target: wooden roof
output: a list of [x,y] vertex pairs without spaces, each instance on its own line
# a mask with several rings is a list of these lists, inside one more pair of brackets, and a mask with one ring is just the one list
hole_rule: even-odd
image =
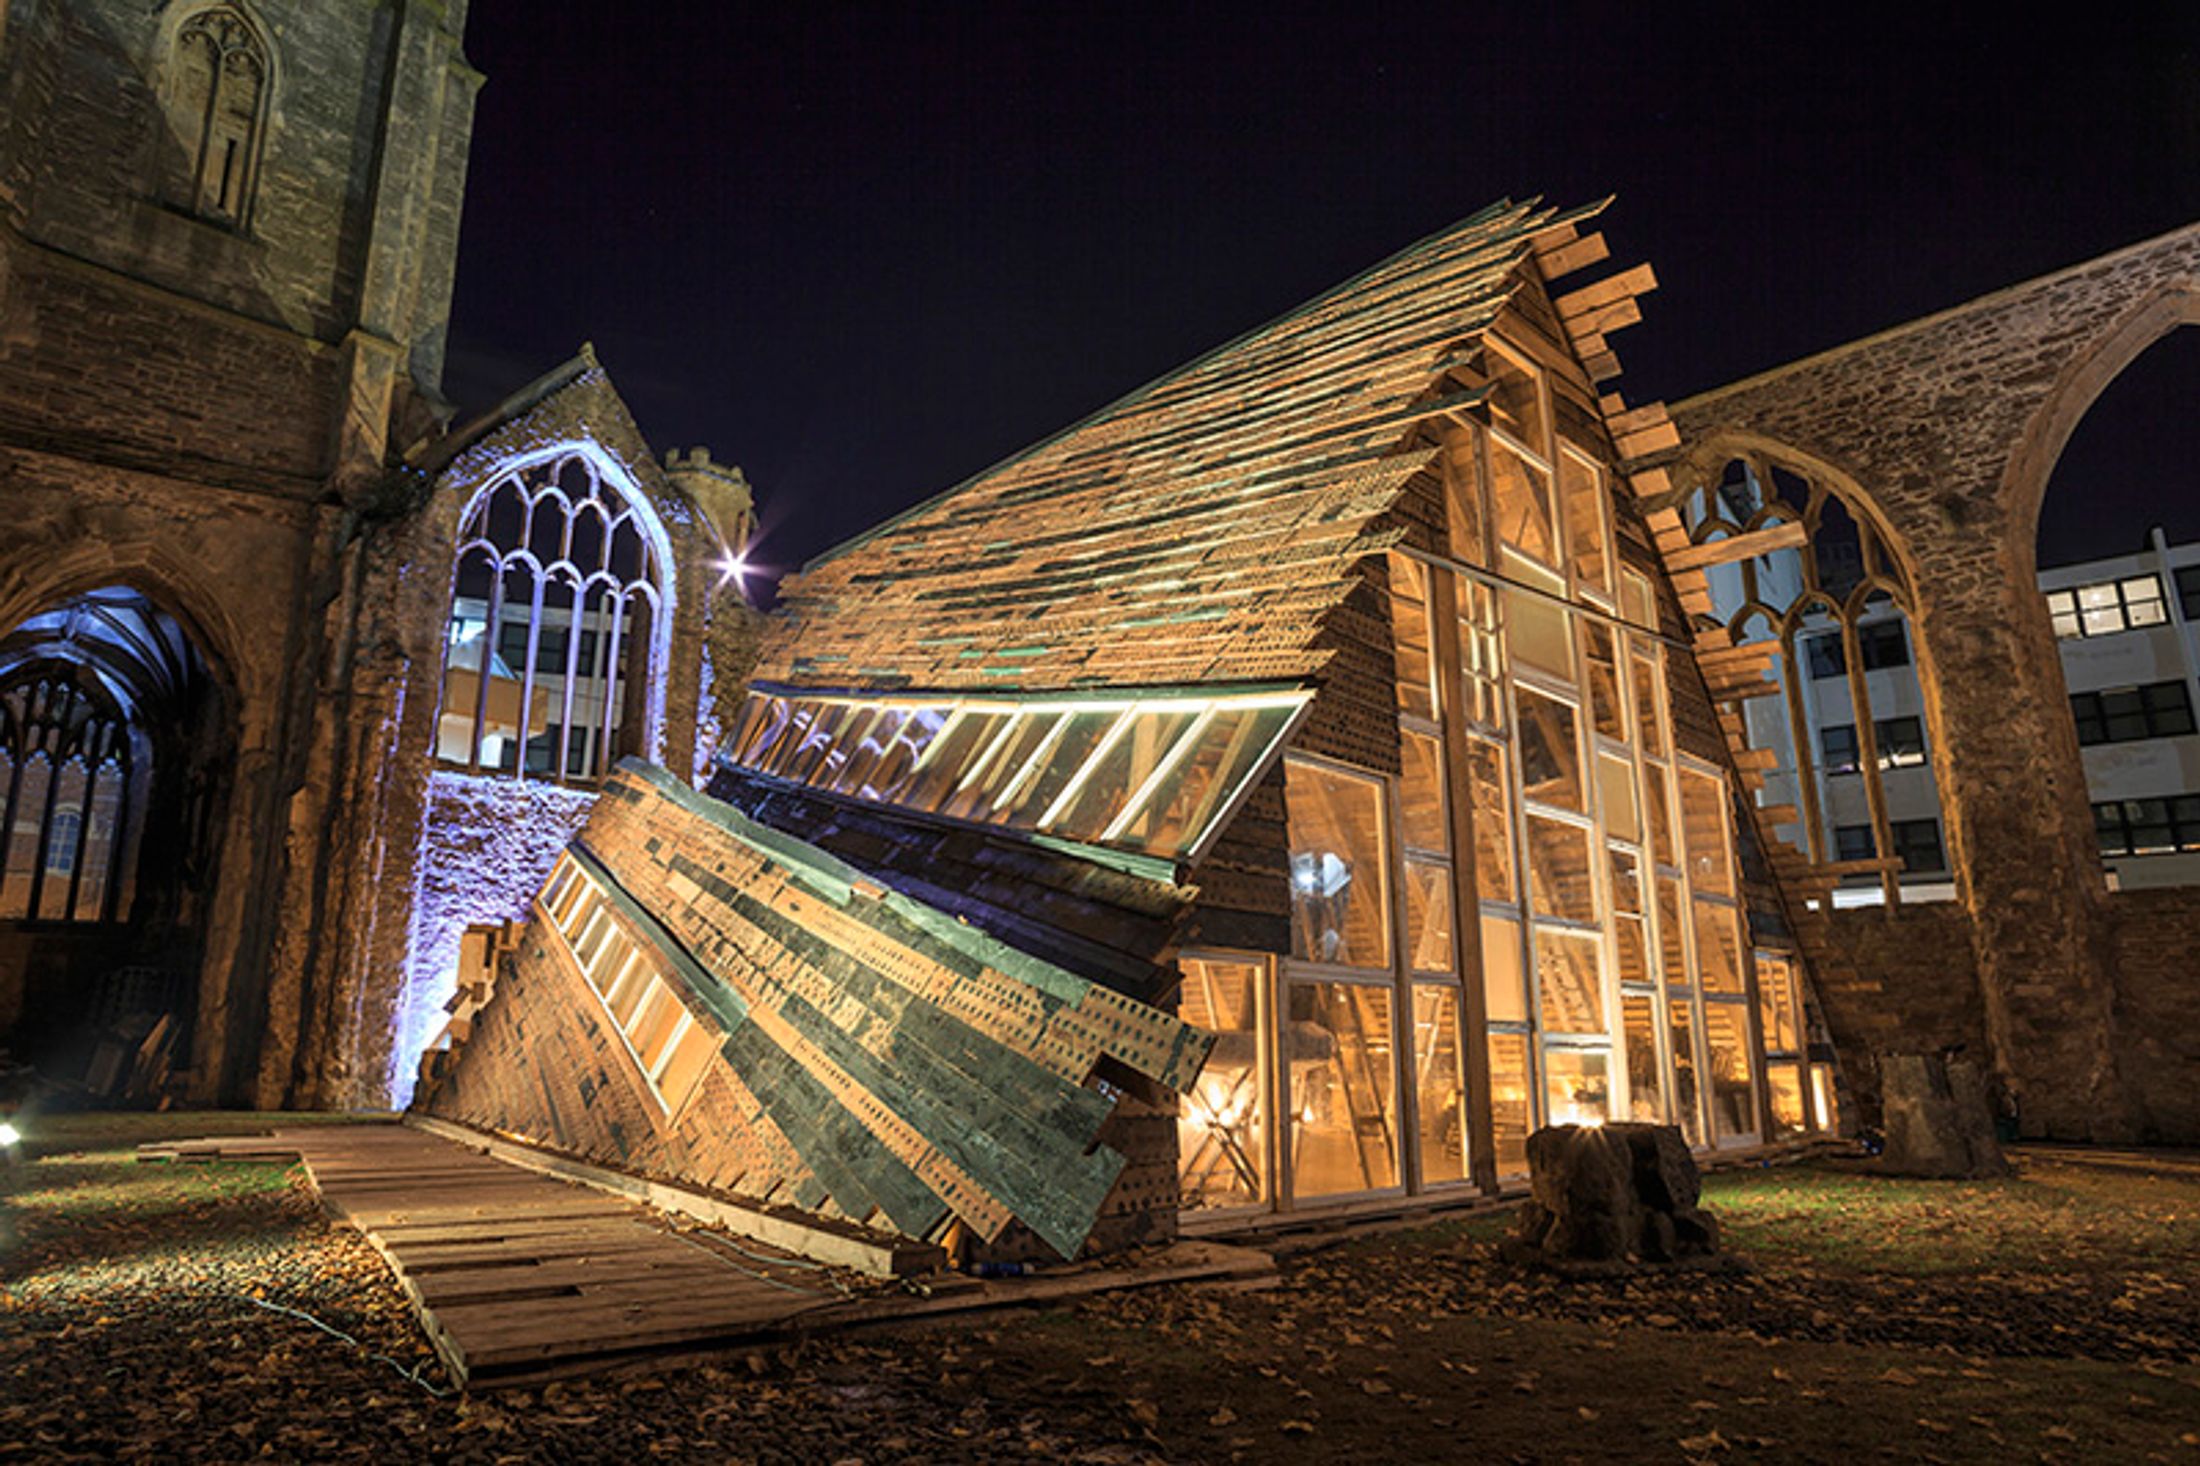
[[1321,623],[1350,591],[1350,567],[1395,538],[1379,521],[1429,454],[1403,452],[1417,423],[1478,399],[1447,374],[1508,300],[1534,235],[1595,213],[1601,205],[1566,213],[1510,200],[1498,202],[821,558],[781,586],[783,619],[766,646],[758,677],[807,687],[1035,690],[1090,686],[1153,687],[1302,679],[1322,669]]

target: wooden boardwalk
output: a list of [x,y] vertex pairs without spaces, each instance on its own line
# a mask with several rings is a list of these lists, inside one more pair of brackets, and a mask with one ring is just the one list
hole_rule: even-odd
[[454,1379],[476,1389],[529,1383],[675,1352],[693,1352],[785,1335],[795,1320],[845,1299],[824,1270],[753,1241],[734,1247],[712,1234],[674,1232],[651,1210],[587,1187],[551,1179],[490,1158],[480,1151],[399,1123],[372,1123],[290,1129],[266,1135],[165,1143],[140,1148],[150,1158],[302,1161],[327,1209],[367,1237],[387,1260]]

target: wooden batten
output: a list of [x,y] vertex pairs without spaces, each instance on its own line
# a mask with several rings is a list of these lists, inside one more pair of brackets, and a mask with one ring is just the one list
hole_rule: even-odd
[[1669,572],[1699,569],[1740,561],[1807,544],[1809,537],[1805,526],[1798,521],[1784,521],[1762,529],[1713,541],[1689,545],[1686,549],[1665,552]]
[[1623,462],[1636,460],[1679,447],[1681,439],[1676,425],[1667,419],[1624,434],[1614,432],[1614,449]]
[[1661,465],[1634,471],[1628,475],[1629,486],[1639,500],[1657,500],[1671,493],[1672,485],[1669,470]]
[[[1555,279],[1609,258],[1609,247],[1602,233],[1598,232],[1545,246],[1539,239],[1538,264],[1547,280]],[[1571,232],[1574,226],[1568,225],[1566,229]]]
[[1770,772],[1779,766],[1779,756],[1776,750],[1768,748],[1744,748],[1731,751],[1731,761],[1738,771],[1760,773]]
[[[1577,318],[1599,314],[1623,303],[1632,308],[1636,298],[1655,289],[1657,282],[1652,267],[1646,262],[1554,299],[1553,306],[1560,319],[1570,324]],[[1639,319],[1639,309],[1635,309],[1635,319]]]
[[1757,817],[1766,828],[1801,824],[1802,816],[1799,807],[1793,804],[1757,806],[1755,812]]

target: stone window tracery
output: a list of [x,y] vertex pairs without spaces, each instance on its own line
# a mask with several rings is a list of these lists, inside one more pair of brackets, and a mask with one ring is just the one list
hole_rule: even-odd
[[269,51],[256,26],[232,6],[215,6],[190,15],[177,30],[168,83],[168,109],[181,172],[178,201],[195,213],[241,227],[250,224],[267,121],[271,71]]
[[[1903,856],[1923,847],[1895,839],[1895,825],[1940,808],[1925,757],[1916,680],[1900,671],[1912,661],[1908,622],[1915,601],[1905,570],[1870,520],[1856,511],[1826,477],[1768,452],[1750,451],[1723,458],[1681,507],[1693,543],[1700,544],[1797,525],[1802,540],[1706,569],[1714,610],[1736,647],[1769,643],[1778,694],[1748,698],[1741,706],[1750,746],[1777,753],[1760,801],[1783,814],[1773,832],[1820,864],[1884,862],[1875,875],[1884,901],[1898,901]],[[1859,845],[1858,829],[1872,833],[1869,848]],[[1853,833],[1836,840],[1837,826]]]
[[477,500],[462,524],[446,639],[443,696],[437,731],[437,761],[475,773],[501,773],[565,784],[595,784],[624,753],[639,751],[647,734],[646,700],[657,679],[652,661],[668,566],[663,565],[634,503],[606,478],[591,455],[575,452],[502,473]]
[[116,919],[123,883],[120,867],[130,821],[137,816],[131,807],[132,743],[125,714],[60,666],[31,670],[0,692],[0,868],[0,920],[107,922]]

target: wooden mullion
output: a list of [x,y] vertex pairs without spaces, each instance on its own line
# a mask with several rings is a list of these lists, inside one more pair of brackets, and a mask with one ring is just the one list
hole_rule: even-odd
[[1471,784],[1469,780],[1470,744],[1465,713],[1467,703],[1461,651],[1457,582],[1453,574],[1432,569],[1429,575],[1432,654],[1437,662],[1453,897],[1454,970],[1461,984],[1462,1008],[1461,1044],[1467,1088],[1469,1180],[1488,1195],[1498,1190],[1488,1039],[1488,1008],[1483,976]]

